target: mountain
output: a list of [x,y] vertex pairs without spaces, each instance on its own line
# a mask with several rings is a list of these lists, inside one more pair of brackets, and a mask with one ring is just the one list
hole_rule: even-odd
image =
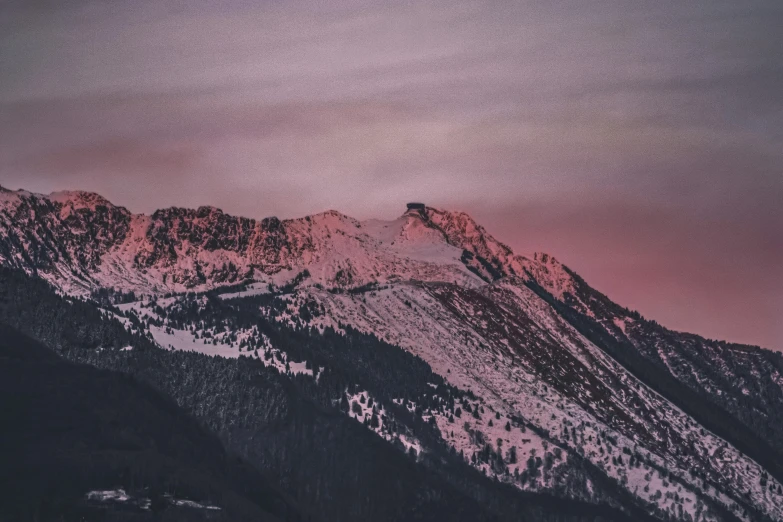
[[[227,446],[264,472],[272,472],[286,490],[336,520],[370,515],[370,511],[330,511],[329,499],[347,499],[325,470],[345,465],[358,480],[365,481],[361,463],[320,461],[322,481],[300,475],[307,464],[288,453],[299,428],[281,438],[269,438],[270,407],[286,403],[276,394],[225,389],[227,380],[254,382],[256,372],[273,373],[287,393],[314,408],[297,407],[297,426],[322,426],[318,412],[336,415],[391,452],[385,459],[412,465],[425,481],[500,520],[567,515],[555,507],[610,519],[703,520],[783,520],[783,359],[779,353],[671,331],[611,301],[550,255],[520,256],[494,238],[467,214],[414,205],[394,221],[359,221],[334,211],[292,220],[237,218],[210,207],[159,210],[150,216],[135,215],[95,194],[76,192],[42,195],[2,189],[0,196],[0,264],[7,266],[5,320],[48,344],[70,359],[135,375],[163,393],[214,431]],[[43,312],[41,303],[26,296],[43,279],[63,295]],[[214,394],[205,396],[188,389],[196,377]],[[366,502],[382,504],[377,483]],[[262,423],[247,421],[247,412],[256,408]],[[279,449],[271,456],[257,453],[265,444]],[[40,319],[44,313],[60,318],[52,324]],[[216,395],[227,401],[220,408],[210,402]],[[78,320],[65,319],[84,306]],[[334,446],[343,436],[325,438]]]

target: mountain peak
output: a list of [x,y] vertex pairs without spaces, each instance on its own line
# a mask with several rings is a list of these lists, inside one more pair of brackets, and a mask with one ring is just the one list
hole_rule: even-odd
[[22,197],[29,196],[32,194],[24,190],[14,190],[6,188],[7,187],[0,186],[0,203],[18,202]]
[[74,191],[60,191],[50,193],[47,197],[50,201],[57,202],[71,207],[75,209],[87,209],[94,210],[100,206],[110,208],[115,206],[111,202],[99,194],[92,192],[76,190]]
[[423,217],[426,216],[426,207],[424,203],[414,202],[409,202],[406,206],[406,210],[404,215],[415,215]]
[[314,214],[308,216],[311,221],[327,221],[331,220],[355,222],[355,219],[343,213],[333,209],[328,210]]

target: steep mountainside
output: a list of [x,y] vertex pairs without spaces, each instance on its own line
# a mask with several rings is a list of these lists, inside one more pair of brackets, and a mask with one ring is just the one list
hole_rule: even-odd
[[623,346],[617,349],[639,354],[659,370],[673,377],[692,391],[716,403],[740,419],[778,452],[783,451],[783,439],[779,436],[783,429],[783,417],[780,413],[783,406],[783,357],[780,353],[745,345],[705,339],[699,336],[674,332],[619,306],[586,284],[578,275],[571,273],[574,283],[574,289],[564,302],[592,319]]
[[[350,408],[378,409],[369,397],[424,397],[434,382],[446,397],[459,392],[446,386],[425,363],[402,350],[357,333],[323,336],[291,329],[274,322],[255,322],[280,346],[294,357],[318,354],[326,364],[316,379],[249,357],[209,357],[199,353],[163,350],[144,338],[129,334],[121,321],[90,303],[57,295],[48,284],[19,272],[0,269],[0,323],[12,324],[39,339],[44,339],[69,359],[122,372],[159,390],[197,418],[205,429],[218,435],[226,447],[263,472],[266,480],[281,485],[301,510],[318,514],[312,520],[340,521],[453,520],[520,520],[548,522],[653,521],[628,496],[601,482],[601,474],[586,466],[580,472],[585,478],[592,474],[603,489],[600,504],[525,493],[483,476],[441,445],[431,425],[392,401],[377,418],[386,428],[374,431],[370,419],[363,427],[339,400],[347,390],[366,399]],[[116,425],[115,415],[128,420],[151,406],[129,390],[119,397],[105,381],[115,379],[117,374],[97,373],[106,389],[94,390],[88,367],[59,362],[53,371],[63,373],[42,383],[22,372],[6,381],[4,388],[12,417],[53,416],[64,430],[73,422],[78,429],[70,436],[87,460],[105,444],[119,444],[122,450],[113,461],[121,471],[124,459],[133,459],[142,448],[123,445],[128,435],[145,431],[145,423],[124,429],[125,420],[99,437],[91,434],[105,424]],[[50,506],[37,520],[60,520],[59,514],[82,516],[85,488],[130,495],[135,473],[102,473],[89,484],[79,481],[60,484],[50,459],[37,457],[65,448],[50,439],[61,435],[46,424],[31,423],[9,433],[7,449],[28,462],[9,469],[8,481],[19,481],[8,491],[25,490],[41,481],[54,481],[56,487],[36,488],[3,506],[12,513],[27,513],[38,504],[49,506],[53,493],[69,501]],[[139,459],[140,472],[157,478],[157,497],[179,495],[188,490],[178,468],[148,467]],[[34,343],[9,343],[8,358],[32,361],[31,372],[42,372],[37,359],[48,351]],[[241,480],[248,473],[236,473],[250,501],[266,503],[265,488],[251,480]],[[258,316],[227,308],[213,296],[215,314],[229,312],[228,322],[252,321]],[[141,488],[133,497],[137,517],[152,516],[144,501],[150,499],[149,489]],[[34,391],[44,396],[56,389],[64,392],[53,401],[18,402]],[[70,389],[91,390],[92,398],[71,404]],[[201,448],[201,457],[211,462],[222,450]],[[431,444],[432,452],[417,454],[424,440]],[[18,441],[32,438],[41,442],[29,447]],[[176,510],[173,520],[189,520]],[[281,517],[297,521],[296,512]],[[187,424],[174,415],[170,420]],[[189,452],[191,446],[174,447]],[[71,465],[82,465],[77,457]],[[41,465],[29,466],[30,459]]]
[[[614,303],[548,254],[518,256],[465,214],[428,208],[409,210],[394,221],[358,221],[333,211],[293,220],[235,218],[213,208],[162,210],[150,216],[134,215],[94,194],[75,192],[47,196],[0,191],[0,263],[43,278],[68,295],[93,299],[106,320],[121,321],[128,330],[72,354],[77,359],[143,376],[197,416],[209,408],[155,372],[168,367],[162,354],[188,351],[242,360],[241,367],[271,369],[325,409],[335,409],[392,448],[417,455],[418,464],[474,500],[489,506],[502,504],[491,480],[512,496],[535,494],[672,520],[783,520],[783,387],[781,354],[757,348],[712,341],[666,329]],[[212,427],[248,455],[253,449],[236,441],[259,436],[260,426],[252,426],[240,436],[219,423]],[[205,371],[208,382],[225,379],[219,366]],[[427,369],[417,374],[416,364],[394,354],[410,354]],[[275,468],[283,463],[260,458],[257,465]],[[62,338],[42,325],[36,335]],[[413,372],[411,378],[389,376],[397,372]],[[160,354],[144,363],[142,353]],[[490,508],[503,519],[509,512]]]

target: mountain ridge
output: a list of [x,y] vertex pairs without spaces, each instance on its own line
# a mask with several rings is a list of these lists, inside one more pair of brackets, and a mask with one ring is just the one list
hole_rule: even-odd
[[[187,266],[171,280],[149,278],[145,281],[127,281],[124,290],[151,289],[156,284],[169,291],[204,289],[211,284],[233,283],[251,277],[254,269],[269,275],[298,267],[305,268],[324,254],[331,233],[352,235],[359,240],[373,239],[394,245],[395,241],[376,229],[377,238],[362,232],[370,228],[394,226],[400,234],[398,241],[412,243],[433,240],[424,230],[431,230],[442,238],[444,243],[466,251],[475,258],[458,264],[472,269],[469,273],[440,274],[444,277],[495,279],[501,274],[523,276],[557,271],[562,283],[569,278],[560,264],[549,254],[536,253],[532,259],[514,253],[512,249],[493,237],[467,214],[428,207],[422,212],[406,212],[393,221],[370,220],[360,221],[334,210],[282,221],[274,216],[259,220],[230,215],[215,207],[203,206],[194,209],[175,207],[157,210],[150,214],[134,214],[123,207],[116,206],[98,194],[84,191],[62,191],[46,195],[3,189],[2,210],[7,231],[22,220],[34,229],[36,220],[43,220],[52,232],[62,231],[59,241],[74,242],[79,238],[67,237],[69,232],[98,239],[98,244],[89,253],[79,252],[60,262],[69,252],[59,252],[57,247],[46,241],[49,234],[42,230],[17,237],[5,237],[0,263],[25,269],[39,268],[44,260],[63,277],[75,274],[77,286],[84,285],[82,277],[86,271],[98,269],[108,253],[105,264],[127,264],[125,268],[164,269],[181,257],[203,255],[201,261],[210,274],[204,275],[201,266]],[[323,274],[320,282],[359,286],[376,281],[370,275],[345,272],[348,276],[338,281],[335,270]],[[243,260],[243,266],[224,271],[218,263],[235,265]],[[220,252],[226,254],[210,260],[205,252]],[[73,249],[88,250],[86,245],[74,245]],[[561,294],[563,290],[553,286],[553,293]]]
[[[306,224],[319,224],[338,231],[342,222],[359,229],[370,223],[392,224],[406,217],[421,218],[425,225],[438,232],[447,244],[466,250],[478,259],[463,260],[462,264],[485,282],[510,275],[533,280],[558,299],[567,293],[572,300],[569,304],[578,306],[581,312],[591,315],[595,312],[580,301],[578,287],[587,287],[586,292],[597,294],[600,300],[616,306],[608,297],[592,288],[575,272],[549,253],[537,251],[528,256],[515,253],[508,245],[496,239],[467,213],[427,207],[425,213],[406,211],[394,220],[367,219],[362,221],[333,209],[301,217],[281,219],[274,216],[257,219],[228,214],[218,207],[203,205],[196,208],[173,206],[156,210],[149,214],[131,212],[125,207],[115,205],[98,193],[81,190],[56,191],[49,194],[39,194],[20,189],[15,191],[0,186],[0,208],[5,229],[13,227],[18,217],[9,214],[15,200],[29,199],[62,205],[60,215],[66,219],[75,210],[94,212],[101,206],[138,224],[134,230],[120,223],[110,245],[102,243],[98,234],[99,246],[118,247],[129,233],[163,239],[176,231],[165,225],[166,220],[186,219],[195,223],[192,228],[181,224],[175,228],[208,238],[203,247],[210,251],[226,249],[234,250],[250,241],[250,236],[260,234],[259,230],[278,230],[282,227],[292,227],[292,233],[301,233]],[[201,291],[246,280],[249,275],[247,268],[259,268],[276,273],[296,267],[307,268],[308,260],[303,258],[296,263],[256,263],[254,258],[243,273],[215,270],[216,280],[199,283],[197,278],[183,278],[183,283],[173,288],[159,288],[155,293],[170,291]],[[232,232],[219,227],[208,235],[205,228],[196,226],[200,222],[212,223],[226,219],[234,224],[233,231],[242,235],[233,244],[216,242],[212,236],[225,234],[232,237]],[[138,251],[133,260],[136,268],[150,268],[163,256],[166,245],[159,245],[151,251]],[[5,250],[0,250],[0,263],[28,270],[35,267],[13,259]],[[313,248],[311,239],[298,237],[299,244],[290,255],[299,257],[307,247]],[[153,290],[149,281],[129,282],[123,290]],[[269,249],[284,246],[276,242],[279,237],[263,238],[262,248]],[[735,349],[745,348],[752,351],[760,346],[742,343],[728,343]],[[642,317],[638,312],[619,306],[629,316]],[[375,282],[363,279],[354,286]],[[14,247],[22,251],[25,246],[17,243]],[[92,269],[98,260],[93,253]],[[700,336],[690,332],[678,332],[682,334]],[[240,254],[253,255],[250,249]],[[292,280],[299,272],[288,274]],[[99,285],[104,281],[92,281]]]

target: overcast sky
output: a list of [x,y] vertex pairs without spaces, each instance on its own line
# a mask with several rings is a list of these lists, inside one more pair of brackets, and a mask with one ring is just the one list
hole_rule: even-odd
[[295,217],[333,208],[356,217],[396,217],[409,199],[468,212],[518,252],[549,251],[615,300],[671,327],[717,338],[783,348],[783,1],[697,1],[567,0],[491,2],[329,2],[8,0],[0,2],[0,185],[46,193],[65,188],[94,190],[138,213],[161,207],[210,204],[247,217]]

